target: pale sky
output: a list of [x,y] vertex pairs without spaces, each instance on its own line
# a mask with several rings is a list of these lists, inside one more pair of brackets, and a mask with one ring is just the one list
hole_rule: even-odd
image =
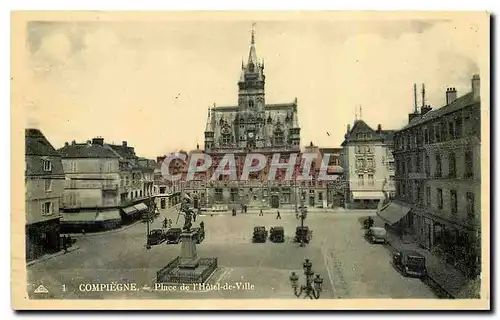
[[[108,142],[120,143],[125,140],[136,149],[137,155],[151,158],[180,149],[193,150],[198,142],[202,148],[208,105],[235,105],[237,101],[237,87],[242,59],[247,59],[250,41],[251,21],[174,21],[138,22],[114,21],[110,22],[33,22],[28,25],[27,85],[22,99],[27,111],[27,126],[40,128],[56,148],[62,147],[65,141],[83,142],[100,135]],[[373,129],[380,123],[384,129],[398,129],[405,125],[413,106],[413,83],[425,83],[428,103],[435,107],[443,106],[446,86],[456,87],[459,96],[470,91],[470,77],[479,71],[480,37],[476,23],[460,20],[345,21],[255,21],[257,56],[265,61],[266,103],[292,102],[297,96],[302,145],[307,145],[311,141],[322,147],[340,147],[347,125],[354,122],[356,106],[362,105],[362,117]]]

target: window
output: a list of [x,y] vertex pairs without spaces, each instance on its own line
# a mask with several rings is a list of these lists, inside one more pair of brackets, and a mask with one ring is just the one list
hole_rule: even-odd
[[364,184],[364,175],[360,174],[358,176],[358,185],[363,186]]
[[468,218],[472,218],[475,217],[475,194],[471,192],[467,192],[467,214]]
[[411,157],[408,157],[406,161],[407,161],[407,172],[410,173],[412,172],[412,163],[411,159],[412,161]]
[[424,162],[425,168],[425,173],[428,175],[430,175],[430,160],[428,155],[426,155],[425,158],[425,164]]
[[363,168],[364,166],[364,159],[362,158],[358,158],[356,161],[356,168]]
[[222,201],[223,199],[223,192],[221,188],[216,188],[215,191],[215,201]]
[[374,184],[374,176],[373,174],[369,174],[368,177],[368,185],[369,185],[373,186]]
[[52,215],[53,211],[52,202],[45,202],[43,203],[42,204],[42,215],[45,216]]
[[370,159],[367,159],[367,166],[368,168],[372,168],[374,167],[374,163],[372,158],[368,158]]
[[254,107],[254,103],[253,100],[249,100],[248,105],[251,109],[252,108]]
[[469,150],[465,152],[465,166],[464,171],[465,169],[464,177],[467,178],[472,178],[473,176],[473,152],[470,150]]
[[76,161],[71,161],[70,164],[70,172],[77,172],[77,165]]
[[233,202],[237,201],[238,191],[239,190],[235,188],[231,188],[231,201]]
[[435,157],[436,163],[436,167],[435,176],[437,177],[441,177],[442,175],[442,170],[441,157],[438,153]]
[[450,190],[450,207],[452,215],[457,213],[457,195],[456,190]]
[[450,121],[449,123],[448,121],[448,138],[450,139],[454,138],[455,134],[455,125],[454,121]]
[[428,144],[429,142],[429,132],[427,128],[425,128],[424,131],[424,144]]
[[443,195],[442,190],[443,189],[439,188],[437,190],[437,204],[439,209],[442,209],[443,207]]
[[112,172],[112,163],[113,162],[109,161],[107,163],[107,172]]
[[320,192],[318,194],[318,199],[319,201],[323,201],[323,194],[324,193]]
[[435,139],[434,132],[434,126],[430,126],[429,131],[429,140],[428,142],[429,144],[434,143]]
[[282,131],[278,130],[279,131],[276,131],[274,135],[275,140],[275,144],[278,145],[282,145],[284,142],[284,136]]
[[431,189],[430,187],[426,187],[426,202],[427,206],[430,206],[431,204]]
[[365,148],[365,152],[368,153],[372,153],[373,151],[372,147],[370,146],[366,146]]
[[456,177],[456,161],[455,154],[452,152],[450,152],[449,155],[449,177],[454,178]]
[[419,173],[422,171],[422,160],[421,155],[422,154],[418,153],[416,155],[416,172]]
[[52,180],[50,179],[45,179],[44,182],[45,187],[45,191],[50,192],[52,189]]
[[455,131],[454,137],[456,138],[460,138],[461,137],[462,129],[462,121],[461,117],[457,117],[455,121],[455,125],[454,129]]
[[44,171],[52,171],[51,161],[47,159],[43,159],[42,161],[43,163],[43,167]]
[[223,145],[227,145],[230,144],[231,140],[231,136],[228,134],[223,134],[222,137],[222,143]]

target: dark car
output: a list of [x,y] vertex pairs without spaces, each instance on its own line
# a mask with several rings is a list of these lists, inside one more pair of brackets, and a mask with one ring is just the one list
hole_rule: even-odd
[[270,241],[277,243],[281,243],[284,242],[284,228],[281,226],[277,226],[275,227],[271,227],[270,231],[270,235],[269,237]]
[[257,243],[265,243],[268,236],[268,232],[265,228],[264,226],[255,226],[254,229],[253,233],[252,242]]
[[425,257],[419,253],[415,251],[409,250],[402,250],[394,253],[393,258],[393,263],[398,269],[402,271],[405,276],[425,277],[427,274]]
[[372,243],[372,244],[379,243],[385,244],[387,241],[387,232],[385,228],[377,227],[370,227],[370,228],[366,230],[365,235],[366,239]]
[[168,244],[175,244],[179,243],[180,237],[180,235],[182,232],[181,228],[171,228],[166,231],[166,240]]
[[302,226],[304,227],[298,226],[296,229],[295,238],[295,242],[298,242],[309,243],[309,242],[311,238],[311,232],[307,226]]
[[166,234],[160,229],[154,229],[156,230],[151,230],[148,236],[148,244],[151,245],[157,245],[162,243],[166,241],[167,239]]
[[197,227],[195,228],[190,229],[194,231],[195,231],[195,235],[196,243],[199,244],[204,240],[205,236],[205,234],[204,229]]

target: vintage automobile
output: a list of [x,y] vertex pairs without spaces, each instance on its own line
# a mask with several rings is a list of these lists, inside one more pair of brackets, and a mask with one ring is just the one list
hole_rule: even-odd
[[148,236],[148,244],[151,245],[157,245],[162,243],[166,241],[167,239],[166,235],[164,231],[160,229],[153,229],[155,230],[151,230]]
[[196,242],[198,244],[199,244],[204,240],[205,236],[205,234],[204,229],[197,227],[190,229],[196,232],[195,234]]
[[387,241],[387,232],[385,228],[379,227],[370,227],[370,228],[366,230],[365,235],[366,239],[372,243],[380,243],[385,244]]
[[422,278],[427,276],[426,264],[425,257],[419,253],[415,251],[409,250],[404,250],[393,253],[393,263],[395,267],[402,271],[405,276],[411,276],[418,277]]
[[265,228],[264,226],[256,226],[254,228],[252,240],[253,243],[265,243],[268,236],[268,232]]
[[309,243],[312,237],[312,233],[307,226],[298,226],[296,229],[296,231],[294,241],[297,242],[301,243],[301,242],[305,243]]
[[166,238],[167,244],[175,244],[179,243],[180,239],[180,234],[182,233],[182,229],[180,228],[171,228],[166,231]]
[[275,227],[271,227],[270,231],[270,235],[269,238],[271,242],[280,243],[284,242],[284,228],[281,226],[277,226]]

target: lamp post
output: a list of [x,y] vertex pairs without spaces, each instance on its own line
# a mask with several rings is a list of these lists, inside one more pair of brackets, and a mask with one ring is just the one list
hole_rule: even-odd
[[[301,189],[301,193],[300,198],[301,196],[300,212],[297,212],[297,218],[301,220],[301,232],[305,231],[304,230],[304,220],[306,219],[307,215],[307,209],[305,205],[305,201],[302,195],[302,191]],[[305,246],[304,235],[305,234],[301,234],[300,242],[300,246],[303,247]]]
[[299,277],[295,272],[292,272],[289,278],[296,297],[300,297],[304,292],[304,298],[319,299],[322,288],[323,279],[320,275],[316,274],[316,278],[312,268],[312,263],[306,258],[303,264],[304,274],[306,277],[306,285],[298,285]]
[[150,221],[151,217],[153,217],[155,213],[156,203],[155,203],[152,195],[149,196],[148,207],[148,215],[146,221],[147,232],[146,235],[146,249],[151,249],[151,246],[149,242],[150,226]]

